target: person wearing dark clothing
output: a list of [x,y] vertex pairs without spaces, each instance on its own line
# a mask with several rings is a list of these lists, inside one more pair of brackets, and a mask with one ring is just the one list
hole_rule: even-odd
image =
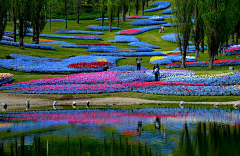
[[136,59],[137,63],[137,70],[141,70],[141,62],[142,58],[138,56]]
[[153,72],[155,75],[155,81],[158,81],[159,71],[160,67],[159,69],[158,63],[156,63],[153,68]]
[[106,70],[110,68],[107,66],[107,65],[103,64],[103,71],[108,71]]

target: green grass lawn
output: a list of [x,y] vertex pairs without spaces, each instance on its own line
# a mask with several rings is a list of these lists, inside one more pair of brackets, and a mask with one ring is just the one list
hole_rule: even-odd
[[[58,58],[63,59],[69,56],[74,55],[88,55],[92,52],[87,52],[82,48],[64,48],[58,47],[61,45],[49,45],[56,48],[56,51],[52,50],[45,50],[25,48],[26,49],[22,50],[17,47],[4,45],[0,45],[0,57],[5,57],[10,54],[20,54],[34,56],[38,57],[43,56],[46,58]],[[174,28],[170,27],[165,27],[164,33],[159,33],[158,30],[153,30],[136,35],[133,35],[141,41],[156,45],[160,47],[160,49],[154,49],[157,51],[171,51],[178,47],[177,43],[170,42],[162,40],[161,37],[166,34],[175,32]],[[113,40],[119,30],[113,30],[112,32],[106,31],[98,31],[100,32],[104,32],[104,35],[75,34],[57,34],[59,35],[78,36],[98,36],[102,37],[103,41],[97,40],[85,40],[69,39],[51,38],[41,37],[41,38],[61,41],[65,41],[69,43],[73,43],[94,44],[98,43],[105,44],[109,44],[108,40]],[[9,73],[13,74],[14,82],[18,82],[37,79],[44,78],[61,76],[67,74],[50,74],[30,73],[26,73],[14,71],[6,69],[0,68],[0,73]],[[220,67],[213,67],[213,69],[209,69],[208,67],[188,67],[184,69],[196,71],[196,74],[200,75],[211,74],[218,74],[223,73],[230,72],[228,66],[224,66]],[[68,29],[79,30],[83,30],[94,31],[85,27],[91,25],[101,25],[101,21],[91,20],[82,20],[77,25],[75,20],[68,20]],[[57,35],[54,31],[58,29],[65,29],[65,22],[52,22],[50,31],[49,26],[49,21],[44,28],[43,34],[53,34]],[[141,27],[139,26],[133,26],[129,23],[135,19],[126,19],[126,22],[120,21],[119,27],[123,30],[127,29]],[[136,64],[136,57],[125,57],[125,59],[117,60],[117,66],[124,65],[127,63],[131,63]],[[149,69],[153,69],[153,64],[150,64],[149,61],[152,56],[143,56],[142,65],[143,66]],[[126,43],[109,43],[113,46],[116,46],[120,48],[133,48],[133,46],[130,46]],[[203,55],[200,52],[200,57],[196,59],[199,61],[208,61],[209,58],[206,50]],[[152,12],[145,12],[144,16],[157,15],[162,15],[161,13],[163,10]],[[232,59],[237,57],[234,55],[221,57],[219,54],[219,60]],[[9,21],[5,30],[8,31],[13,31],[13,24]],[[24,43],[30,43],[31,37],[27,36],[24,39]],[[165,99],[161,97],[160,99],[169,100],[173,97],[169,96],[162,96],[165,97],[169,97]],[[159,100],[159,96],[151,96],[151,98]],[[104,26],[108,26],[109,22],[105,20],[104,22]],[[131,9],[131,15],[135,15],[135,10]],[[160,68],[162,69],[166,69],[166,65],[161,65]],[[171,22],[169,18],[165,18],[164,20],[170,23]],[[116,26],[116,20],[113,21],[113,26]],[[190,53],[189,56],[195,56],[195,53]],[[201,99],[197,99],[201,101],[209,98],[205,98]],[[149,1],[149,5],[155,2]],[[141,15],[141,9],[138,14]],[[125,93],[128,94],[133,94],[131,93]],[[18,42],[18,36],[17,39]],[[215,98],[218,99],[218,97]]]

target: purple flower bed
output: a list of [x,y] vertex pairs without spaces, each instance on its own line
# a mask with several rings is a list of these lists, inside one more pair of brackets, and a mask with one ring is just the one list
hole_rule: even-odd
[[115,39],[114,40],[110,40],[107,42],[115,42],[124,43],[135,42],[139,42],[139,41],[136,37],[132,36],[127,36],[124,35],[120,36],[115,36]]
[[71,34],[87,34],[100,35],[104,35],[104,33],[102,32],[89,31],[79,30],[65,30],[64,29],[60,30],[54,31],[54,33],[58,33]]
[[131,46],[143,47],[147,47],[155,49],[159,49],[159,46],[154,45],[144,42],[131,42],[127,44]]
[[[56,48],[55,47],[42,45],[36,44],[29,44],[25,43],[22,45],[26,48],[40,49],[51,50],[56,50]],[[9,45],[18,47],[19,46],[19,42],[5,41],[1,40],[3,41],[0,41],[0,44]]]
[[[158,26],[154,26],[142,27],[130,29],[125,30],[117,32],[116,34],[121,35],[134,35],[142,33],[148,31],[156,29],[160,29],[161,27],[161,25],[156,25]],[[134,31],[134,30],[138,30],[139,31]]]
[[171,4],[170,2],[166,1],[158,1],[160,2],[156,2],[150,5],[151,6],[156,6],[158,7],[144,10],[144,12],[151,12],[159,10],[168,8]]
[[[51,22],[65,22],[65,20],[61,19],[51,19]],[[50,22],[50,19],[46,19],[47,22]]]
[[[75,39],[90,40],[102,40],[102,37],[94,36],[70,36],[56,35],[41,34],[40,33],[39,37],[43,37],[54,38],[58,38],[71,39]],[[28,33],[25,35],[29,36],[32,36],[32,33]]]
[[[96,30],[109,30],[109,26],[104,26],[94,25],[90,25],[85,28]],[[120,30],[120,28],[118,27],[111,27],[112,30]]]
[[[114,67],[107,70],[109,71],[136,71],[137,70],[137,66],[135,65],[121,65],[123,66]],[[141,66],[141,70],[148,70],[148,68],[144,67]]]
[[130,25],[140,26],[143,25],[155,25],[168,23],[165,21],[157,21],[150,19],[143,19],[141,20],[136,20],[131,22]]

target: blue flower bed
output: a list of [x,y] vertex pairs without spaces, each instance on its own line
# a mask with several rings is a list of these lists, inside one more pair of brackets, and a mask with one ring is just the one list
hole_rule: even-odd
[[[128,19],[147,19],[153,16],[130,16],[126,15],[125,18]],[[122,18],[122,17],[121,16],[121,18]]]
[[12,38],[7,36],[3,36],[2,39],[4,41],[13,41],[13,39]]
[[161,51],[155,51],[151,52],[119,52],[103,53],[93,53],[89,55],[96,56],[119,56],[126,57],[141,56],[157,56],[155,55],[160,56],[166,56],[166,54]]
[[[98,26],[94,25],[90,25],[85,28],[96,30],[109,30],[109,26]],[[112,30],[120,30],[120,28],[118,27],[111,27]]]
[[104,35],[104,33],[102,32],[89,31],[79,30],[57,30],[59,31],[54,31],[54,33],[58,33],[71,34],[87,34],[100,35]]
[[107,52],[112,51],[119,50],[119,48],[114,46],[93,46],[89,47],[86,51],[91,52]]
[[163,11],[162,14],[171,14],[171,8],[168,9]]
[[[195,50],[195,46],[187,46],[187,53],[195,53],[196,49]],[[180,51],[180,47],[177,48],[172,51]],[[204,46],[204,50],[208,49],[206,48],[208,47]],[[201,46],[199,46],[199,50],[201,50]]]
[[149,16],[151,17],[147,18],[155,21],[160,21],[165,19],[161,16],[153,15],[155,16]]
[[177,26],[177,24],[175,23],[169,23],[165,24],[162,24],[162,26],[166,27],[170,27]]
[[39,44],[68,44],[68,42],[63,41],[59,41],[55,40],[53,41],[39,41]]
[[5,84],[14,80],[14,79],[10,77],[5,77],[7,78],[0,78],[0,86],[3,84]]
[[141,20],[136,20],[131,22],[130,25],[140,26],[143,25],[155,25],[168,23],[165,21],[157,21],[150,19],[143,19]]
[[151,12],[159,10],[168,8],[171,4],[170,2],[166,1],[158,1],[160,2],[156,2],[150,5],[151,6],[156,6],[158,7],[144,10],[144,12]]
[[[51,19],[51,22],[65,22],[65,20],[61,19]],[[45,20],[48,22],[50,22],[50,19]]]
[[172,15],[161,15],[161,17],[166,18],[175,17]]
[[[156,25],[158,26],[154,26],[142,27],[130,29],[125,30],[117,32],[116,34],[121,35],[134,35],[142,33],[148,31],[156,29],[160,29],[161,27],[161,25]],[[141,30],[136,32],[131,32],[131,30]]]
[[[149,63],[154,64],[158,63],[160,65],[165,65],[169,63],[177,62],[181,62],[182,60],[182,56],[180,55],[168,55],[170,56],[166,56],[166,58],[164,58],[152,61],[149,61]],[[186,56],[185,60],[186,62],[190,62],[197,61],[195,57]]]
[[[160,86],[147,86],[141,87],[141,86],[137,88],[136,87],[132,87],[132,91],[138,92],[151,94],[170,95],[189,96],[232,96],[230,95],[238,96],[240,93],[240,91],[238,87],[226,87],[225,89],[225,86],[194,86],[176,85],[178,86],[172,85],[162,85]],[[160,76],[161,78],[161,73]]]
[[124,43],[135,42],[139,42],[139,40],[134,36],[128,36],[122,35],[120,36],[115,36],[115,39],[114,40],[110,40],[107,42],[117,42]]
[[116,63],[116,61],[124,57],[116,57],[108,56],[102,57],[85,55],[81,56],[70,57],[65,59],[44,58],[28,56],[27,55],[15,54],[10,54],[9,56],[13,59],[0,59],[0,67],[21,72],[30,72],[51,73],[60,73],[73,72],[94,71],[102,71],[102,68],[69,68],[67,67],[69,64],[85,62],[87,63],[96,62],[105,62]]
[[[102,20],[102,18],[98,18],[94,20],[100,21],[98,20]],[[108,20],[108,18],[104,18],[104,20]]]
[[[56,48],[55,47],[42,45],[36,44],[29,44],[25,43],[22,45],[26,48],[42,49],[49,50],[56,50]],[[0,44],[9,45],[18,47],[19,46],[19,42],[5,41],[0,41]]]
[[[102,40],[102,37],[94,36],[70,36],[56,35],[41,34],[40,33],[39,37],[43,37],[54,38],[58,38],[71,39],[75,39],[90,40]],[[26,36],[32,36],[32,33],[27,33]]]
[[[175,42],[177,42],[176,33],[170,33],[172,34],[167,34],[162,36],[161,38],[166,41]],[[189,44],[193,44],[190,40],[189,43]]]
[[192,76],[188,76],[174,77],[164,80],[164,82],[177,82],[194,83],[198,83],[208,85],[214,86],[221,85],[240,85],[240,81],[237,80],[240,80],[240,72],[237,72],[232,75],[222,76],[224,77],[207,78],[199,78]]
[[144,42],[131,42],[127,44],[131,46],[143,47],[147,47],[155,49],[159,49],[159,46],[154,45]]
[[[133,71],[137,70],[137,69],[136,65],[124,65],[116,67],[114,67],[107,70],[109,71]],[[148,68],[144,67],[141,66],[141,70],[148,70]]]

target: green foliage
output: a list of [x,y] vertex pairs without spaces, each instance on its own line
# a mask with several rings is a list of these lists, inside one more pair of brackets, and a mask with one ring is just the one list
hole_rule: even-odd
[[8,0],[0,0],[0,39],[1,41],[4,34],[4,30],[7,24],[7,12],[9,8],[10,4],[10,1]]

